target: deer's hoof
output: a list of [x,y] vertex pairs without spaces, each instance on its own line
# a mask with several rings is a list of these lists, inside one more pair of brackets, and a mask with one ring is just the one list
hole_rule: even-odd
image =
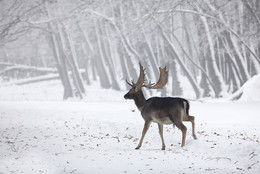
[[162,147],[161,150],[165,150],[165,147]]
[[136,147],[135,150],[141,149],[140,148],[140,147]]
[[194,134],[193,137],[196,141],[197,137],[196,134],[195,136]]

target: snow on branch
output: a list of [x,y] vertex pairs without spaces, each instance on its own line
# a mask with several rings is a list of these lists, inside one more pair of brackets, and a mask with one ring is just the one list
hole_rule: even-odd
[[[213,16],[208,14],[196,11],[184,9],[180,10],[164,10],[152,13],[153,14],[146,14],[139,18],[134,20],[134,21],[138,21],[137,20],[150,17],[151,15],[160,14],[176,12],[184,13],[188,13],[196,15],[203,16],[207,18],[210,18],[221,24],[232,34],[240,40],[252,55],[255,59],[256,60],[260,63],[260,59],[251,48],[249,45],[236,31],[227,23],[222,15],[218,15],[218,17]],[[213,9],[211,9],[215,11],[217,10]]]

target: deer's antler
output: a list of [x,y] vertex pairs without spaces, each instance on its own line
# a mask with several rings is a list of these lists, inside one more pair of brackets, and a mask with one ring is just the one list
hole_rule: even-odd
[[137,86],[141,87],[143,84],[145,80],[145,73],[144,72],[145,70],[141,64],[139,63],[140,68],[140,72],[138,80],[135,84],[133,80],[132,80],[130,84],[126,79],[127,84],[131,86],[132,87],[137,87]]
[[159,67],[161,68],[159,68],[160,72],[160,77],[157,83],[156,84],[149,82],[151,83],[143,85],[143,87],[146,87],[150,89],[157,89],[161,88],[166,85],[166,84],[168,81],[168,72],[166,71],[166,67],[164,68]]
[[154,83],[149,82],[148,84],[144,84],[145,80],[145,74],[144,72],[145,70],[141,64],[139,63],[140,68],[140,72],[138,80],[135,84],[133,80],[132,80],[130,84],[126,79],[127,84],[131,86],[132,87],[137,87],[137,86],[141,87],[145,87],[151,89],[157,89],[161,88],[166,85],[166,84],[168,81],[168,72],[166,71],[166,67],[164,68],[159,67],[161,68],[159,68],[160,72],[160,76],[158,82],[156,84]]

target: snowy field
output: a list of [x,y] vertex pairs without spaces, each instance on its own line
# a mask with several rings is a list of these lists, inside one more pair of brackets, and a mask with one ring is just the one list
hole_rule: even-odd
[[152,124],[144,140],[143,146],[139,150],[135,150],[143,128],[143,120],[133,101],[127,101],[123,99],[124,92],[88,87],[85,101],[61,101],[62,95],[62,88],[59,83],[55,81],[51,83],[41,83],[22,86],[0,86],[0,173],[45,173],[56,174],[65,173],[90,174],[97,173],[101,174],[108,173],[152,173],[156,174],[165,173],[260,173],[260,102],[237,102],[223,101],[191,102],[190,114],[196,116],[196,132],[198,139],[194,140],[191,135],[191,123],[185,123],[188,129],[186,140],[186,146],[180,148],[181,136],[181,131],[170,125],[164,127],[164,136],[166,144],[166,150],[162,152],[160,138],[156,124]]

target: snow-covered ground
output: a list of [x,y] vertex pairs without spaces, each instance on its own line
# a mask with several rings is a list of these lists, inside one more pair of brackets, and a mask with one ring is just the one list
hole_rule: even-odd
[[135,150],[143,128],[143,121],[139,112],[132,101],[127,101],[123,99],[124,92],[100,89],[93,86],[87,88],[86,100],[82,101],[61,101],[62,95],[60,82],[54,81],[21,86],[0,86],[0,173],[75,173],[79,174],[108,173],[189,173],[260,173],[260,102],[233,102],[223,101],[191,102],[190,114],[196,116],[196,131],[198,139],[194,140],[191,135],[191,123],[185,123],[188,129],[186,140],[186,146],[180,148],[181,136],[181,131],[169,125],[164,127],[164,134],[166,145],[166,150],[162,152],[160,138],[156,124],[152,124],[144,140],[143,145],[140,150]]

